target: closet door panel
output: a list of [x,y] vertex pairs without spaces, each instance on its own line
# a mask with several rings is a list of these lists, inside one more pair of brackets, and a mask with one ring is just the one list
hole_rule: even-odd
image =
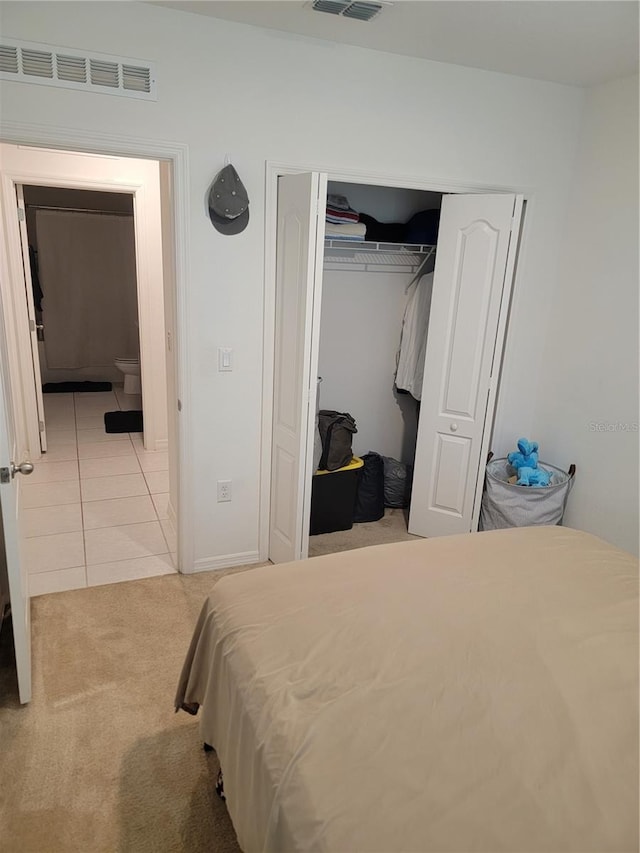
[[489,423],[494,397],[490,392],[497,379],[492,370],[498,335],[504,335],[503,308],[510,294],[512,265],[509,261],[519,234],[519,217],[514,217],[517,196],[505,195],[451,195],[443,199],[433,290],[416,452],[409,530],[417,535],[430,536],[469,532],[472,528],[482,450],[486,443],[485,424]]
[[317,332],[318,320],[315,305],[319,305],[320,281],[316,281],[316,273],[321,269],[324,232],[324,217],[318,217],[319,199],[326,197],[326,178],[317,172],[279,177],[276,265],[275,342],[269,557],[275,563],[299,559],[307,555],[312,457],[310,445],[313,439],[311,420],[315,413],[318,337]]

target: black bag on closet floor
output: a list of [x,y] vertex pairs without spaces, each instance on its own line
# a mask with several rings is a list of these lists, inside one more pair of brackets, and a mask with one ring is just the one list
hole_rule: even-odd
[[404,508],[409,506],[411,493],[413,470],[412,466],[403,463],[391,457],[383,456],[384,484],[384,503],[386,507],[393,508]]
[[331,410],[320,410],[318,414],[318,424],[322,445],[322,454],[319,465],[320,470],[334,471],[349,464],[353,458],[352,447],[352,435],[357,432],[356,424],[352,416],[348,413],[342,413]]
[[382,456],[374,452],[369,452],[362,457],[364,465],[360,475],[353,519],[354,523],[360,523],[376,521],[383,517],[385,512],[384,489],[384,464]]

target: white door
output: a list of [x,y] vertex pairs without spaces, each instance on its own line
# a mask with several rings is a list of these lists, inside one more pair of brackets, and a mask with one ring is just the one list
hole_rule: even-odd
[[424,537],[470,532],[477,522],[481,471],[487,452],[519,232],[522,206],[521,195],[445,195],[442,204],[416,450],[409,528],[410,532]]
[[23,269],[29,325],[31,351],[32,357],[37,410],[40,438],[40,448],[43,452],[47,450],[45,416],[44,411],[37,328],[38,328],[34,302],[26,216],[23,189],[23,185],[17,185],[16,189]]
[[314,425],[316,398],[321,285],[326,197],[326,175],[315,173],[280,176],[278,184],[275,329],[275,345],[269,548],[269,559],[276,563],[307,557],[309,532]]
[[[9,379],[7,371],[7,353],[4,343],[0,350],[0,506],[3,529],[13,629],[19,696],[21,703],[29,702],[31,698],[30,604],[27,575],[20,558],[19,490],[18,485],[19,474],[13,467],[18,464],[15,429],[13,421]],[[22,473],[29,473],[30,465],[26,463],[21,465]]]

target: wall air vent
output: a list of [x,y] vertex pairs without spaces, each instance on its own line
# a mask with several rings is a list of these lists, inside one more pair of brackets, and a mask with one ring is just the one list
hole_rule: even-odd
[[148,100],[157,100],[155,68],[153,64],[145,61],[41,44],[29,43],[0,37],[0,79],[88,91]]
[[373,2],[358,2],[355,0],[312,0],[312,6],[313,10],[341,16],[347,18],[363,21],[369,21],[375,17],[388,3]]

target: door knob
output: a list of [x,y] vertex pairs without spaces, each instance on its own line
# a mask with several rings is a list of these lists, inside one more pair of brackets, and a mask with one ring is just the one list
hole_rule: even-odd
[[8,467],[0,467],[0,484],[9,484],[18,472],[27,475],[32,473],[34,469],[33,463],[28,462],[24,462],[17,466],[12,461]]
[[16,473],[20,473],[24,475],[28,475],[32,473],[34,469],[33,463],[28,462],[24,462],[16,466],[12,461],[10,468],[11,472],[11,478],[15,477]]
[[457,431],[458,427],[457,423],[453,422],[455,423],[451,423],[450,427],[450,431],[455,432]]

